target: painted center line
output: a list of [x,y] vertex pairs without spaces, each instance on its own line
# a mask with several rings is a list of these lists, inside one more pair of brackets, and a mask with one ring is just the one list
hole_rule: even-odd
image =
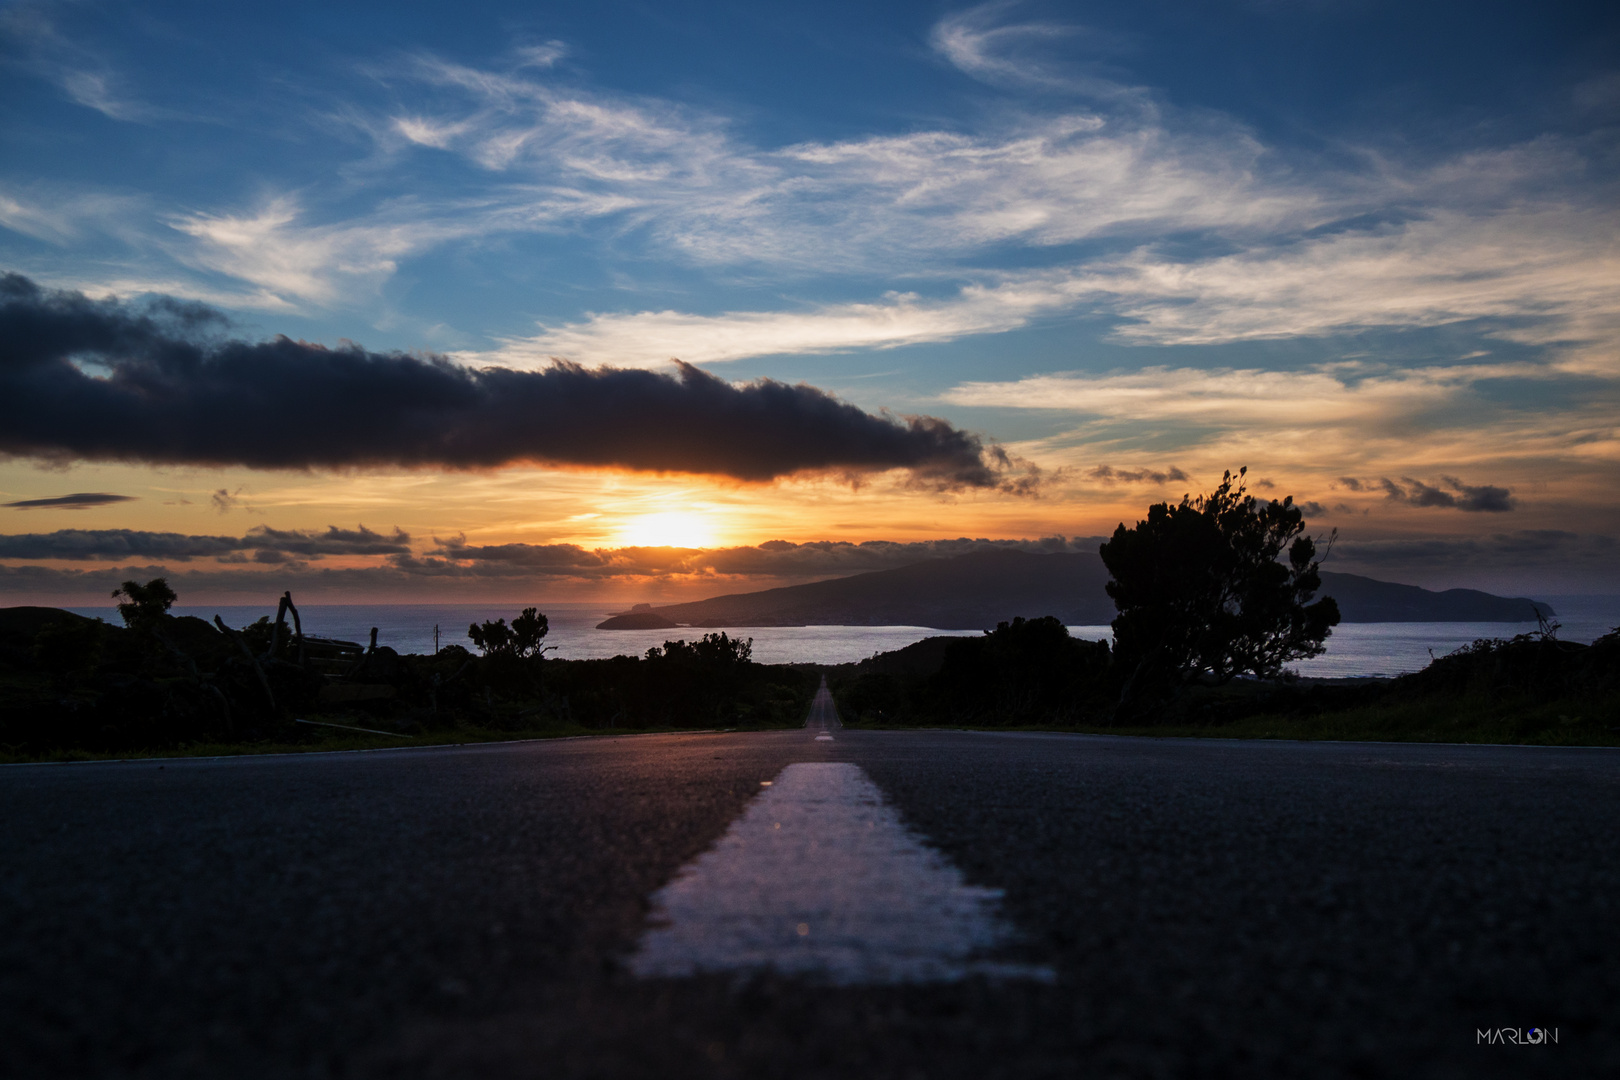
[[1052,980],[1049,967],[989,961],[979,955],[1011,940],[1015,931],[997,914],[1000,890],[971,886],[941,854],[917,842],[863,771],[851,763],[799,763],[788,766],[752,803],[715,846],[682,869],[668,885],[653,894],[653,922],[628,966],[642,977],[684,977],[699,973],[772,969],[841,984],[952,981],[971,975]]

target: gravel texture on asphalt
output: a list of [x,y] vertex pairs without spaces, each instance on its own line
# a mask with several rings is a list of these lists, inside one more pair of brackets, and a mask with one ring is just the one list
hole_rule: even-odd
[[[1620,829],[1620,752],[1555,749],[1128,739],[1080,736],[848,732],[818,743],[811,731],[595,739],[375,753],[4,768],[0,782],[0,1074],[22,1076],[1024,1077],[1029,1076],[1620,1076]],[[997,958],[1054,967],[1056,982],[978,978],[927,986],[836,987],[779,974],[638,980],[624,966],[646,924],[649,896],[720,837],[766,781],[795,760],[857,763],[918,835],[950,857],[972,884],[1005,890],[1004,914],[1021,934]],[[1476,1046],[1478,1028],[1558,1028],[1557,1046]]]

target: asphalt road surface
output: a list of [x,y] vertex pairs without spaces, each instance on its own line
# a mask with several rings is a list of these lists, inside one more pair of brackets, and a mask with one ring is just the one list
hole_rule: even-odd
[[[1030,1076],[1620,1076],[1620,752],[1593,750],[1129,739],[1054,735],[850,732],[815,714],[807,731],[589,739],[372,753],[0,768],[0,1074],[11,1076],[1025,1077]],[[636,975],[655,902],[685,864],[690,888],[726,888],[714,859],[745,858],[753,837],[813,816],[836,784],[850,820],[903,821],[907,857],[960,901],[954,918],[993,908],[1000,936],[935,981],[879,978],[778,970]],[[1479,1031],[1556,1029],[1557,1044],[1483,1045]]]

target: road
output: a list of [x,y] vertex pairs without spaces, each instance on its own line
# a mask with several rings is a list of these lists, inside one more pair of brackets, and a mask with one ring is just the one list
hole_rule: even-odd
[[[1620,753],[1591,750],[1127,739],[1091,736],[849,731],[815,717],[806,731],[590,739],[349,754],[0,768],[0,1073],[9,1076],[894,1076],[1620,1076]],[[689,920],[713,908],[702,889],[727,889],[758,835],[785,835],[820,813],[831,784],[847,794],[849,821],[903,821],[920,891],[944,890],[958,907],[887,923],[913,932],[897,949],[938,938],[945,952],[855,968],[756,973],[703,969]],[[1478,1029],[1557,1028],[1557,1045],[1478,1045]],[[944,940],[993,907],[997,921],[970,960]],[[796,937],[808,950],[827,940],[807,915]],[[864,870],[834,874],[857,900]],[[756,885],[784,873],[784,847]]]

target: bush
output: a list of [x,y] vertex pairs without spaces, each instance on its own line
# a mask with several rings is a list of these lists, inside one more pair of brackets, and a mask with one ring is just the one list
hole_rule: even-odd
[[1288,496],[1280,501],[1258,501],[1243,488],[1244,468],[1235,479],[1228,471],[1214,492],[1173,506],[1163,502],[1150,507],[1147,518],[1128,529],[1122,522],[1099,552],[1113,579],[1106,585],[1119,613],[1112,624],[1119,660],[1125,672],[1124,696],[1205,677],[1223,683],[1244,672],[1262,678],[1277,678],[1286,663],[1319,655],[1340,613],[1332,598],[1310,601],[1321,585],[1315,542],[1304,534],[1304,517]]
[[547,618],[533,607],[524,609],[508,628],[504,619],[469,625],[468,636],[485,656],[506,656],[521,659],[542,657],[545,647],[541,644],[549,629]]
[[[1057,617],[1005,621],[979,637],[934,638],[894,654],[885,654],[835,672],[828,680],[846,720],[886,724],[1062,725],[1092,721],[1108,712],[1114,688],[1108,643],[1075,640]],[[917,663],[907,662],[904,653],[912,653]]]
[[176,600],[177,595],[164,578],[156,578],[143,585],[133,581],[126,581],[110,595],[115,599],[124,598],[116,607],[126,626],[132,629],[149,629],[158,624]]

